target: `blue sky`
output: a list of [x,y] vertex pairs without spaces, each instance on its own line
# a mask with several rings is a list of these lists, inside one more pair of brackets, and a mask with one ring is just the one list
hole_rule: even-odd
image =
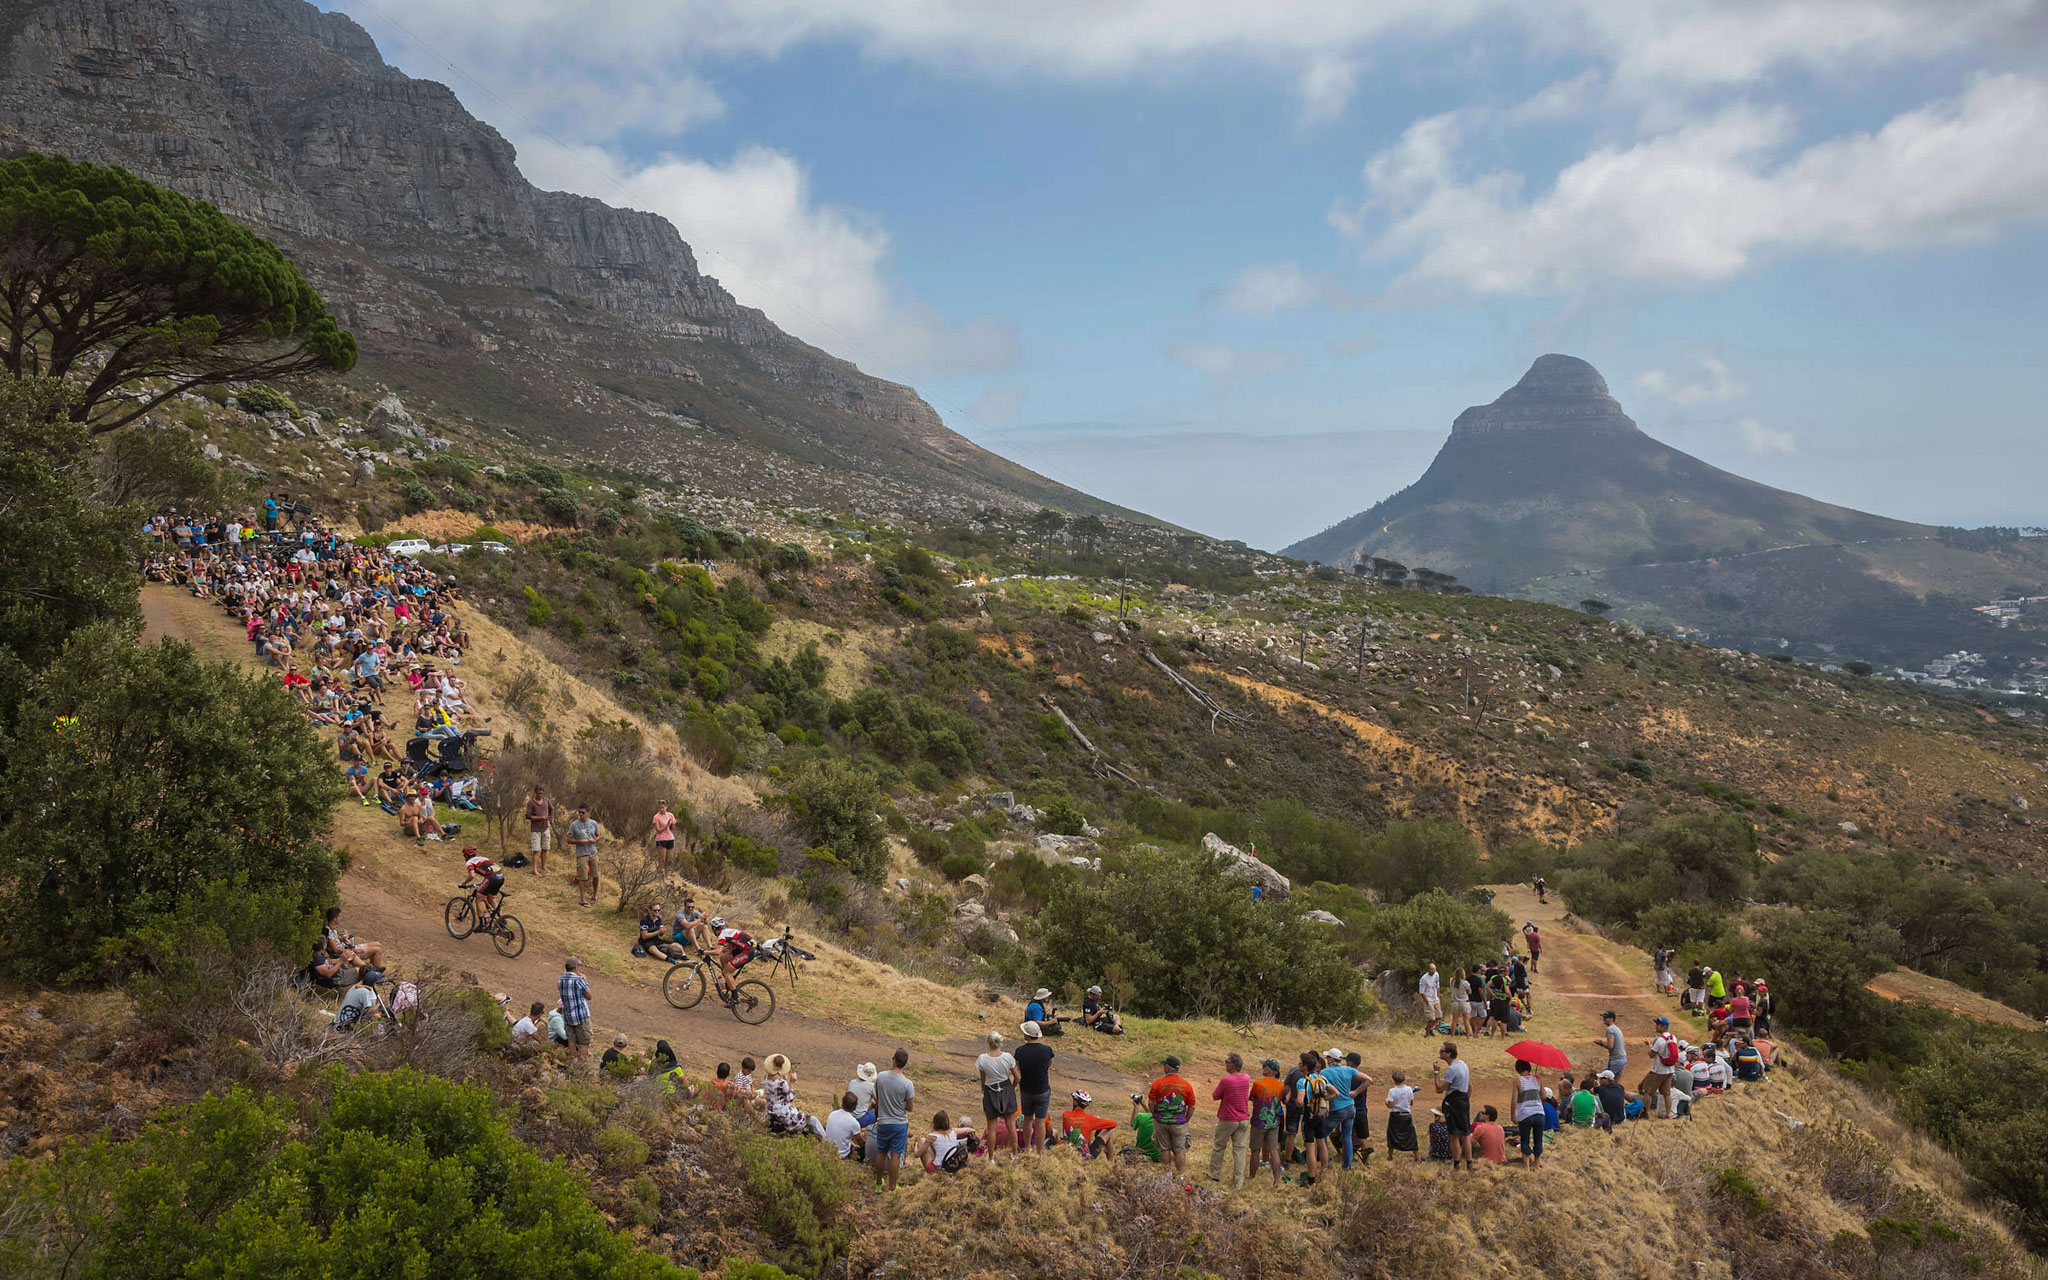
[[517,144],[529,178],[669,215],[728,288],[800,336],[923,391],[956,429],[1059,480],[1208,532],[1275,548],[1361,509],[1418,476],[1462,407],[1492,399],[1545,350],[1587,357],[1646,430],[1735,472],[1868,510],[1953,524],[2048,523],[2048,289],[2048,17],[2040,0],[1731,0],[1711,6],[1643,1],[1090,0],[601,0],[597,3],[340,0],[401,69],[445,82]]

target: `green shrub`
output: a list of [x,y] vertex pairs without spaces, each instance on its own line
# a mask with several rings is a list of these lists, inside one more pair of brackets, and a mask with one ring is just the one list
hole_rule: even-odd
[[858,879],[878,884],[886,873],[889,849],[882,822],[875,816],[882,803],[882,792],[872,776],[840,757],[825,757],[803,763],[793,772],[782,798],[813,845],[820,847]]
[[1454,895],[1463,893],[1474,881],[1478,866],[1477,853],[1469,834],[1459,823],[1440,819],[1394,822],[1367,843],[1364,855],[1367,868],[1367,883],[1387,901],[1397,903],[1416,895],[1436,891]]
[[756,1137],[740,1150],[748,1193],[754,1202],[757,1222],[771,1244],[771,1260],[810,1277],[826,1271],[846,1257],[852,1239],[845,1212],[854,1195],[853,1174],[829,1145],[801,1138]]
[[1512,928],[1512,921],[1500,910],[1454,899],[1441,891],[1431,891],[1376,910],[1363,924],[1376,964],[1401,976],[1405,983],[1420,975],[1429,963],[1437,963],[1445,973],[1470,958],[1492,953]]
[[266,414],[281,411],[294,414],[298,411],[297,406],[289,396],[280,390],[271,386],[258,384],[244,388],[234,396],[237,403],[244,411],[254,414]]
[[487,1090],[402,1068],[389,1072],[331,1073],[326,1105],[296,1140],[288,1103],[282,1097],[259,1099],[241,1087],[160,1113],[130,1142],[73,1143],[52,1156],[0,1166],[0,1196],[20,1210],[0,1248],[0,1274],[32,1280],[69,1275],[211,1275],[350,1276],[363,1274],[508,1276],[544,1273],[574,1280],[683,1280],[688,1273],[610,1228],[589,1198],[587,1183],[560,1163],[546,1161],[512,1137]]
[[525,616],[528,626],[541,627],[548,625],[554,614],[553,606],[541,593],[531,586],[522,588],[527,604]]
[[[190,646],[173,640],[142,646],[117,626],[75,632],[60,658],[28,686],[11,732],[0,739],[0,774],[9,802],[0,818],[0,914],[10,922],[0,937],[0,962],[19,976],[43,980],[88,977],[103,944],[170,916],[195,929],[215,928],[241,950],[262,940],[298,959],[307,915],[332,902],[340,862],[325,837],[340,790],[329,753],[290,696],[274,681],[251,681],[231,662],[204,662]],[[155,959],[133,947],[115,948],[121,968]],[[248,909],[249,893],[273,897],[279,909]]]
[[401,495],[409,512],[418,512],[434,504],[434,495],[423,483],[416,479],[407,479],[401,487]]
[[938,866],[939,872],[949,880],[957,882],[965,879],[966,876],[979,873],[984,869],[984,863],[981,858],[966,854],[949,852],[943,856]]
[[606,1126],[595,1135],[592,1143],[605,1167],[616,1173],[643,1166],[647,1163],[650,1153],[649,1144],[631,1130],[616,1124]]

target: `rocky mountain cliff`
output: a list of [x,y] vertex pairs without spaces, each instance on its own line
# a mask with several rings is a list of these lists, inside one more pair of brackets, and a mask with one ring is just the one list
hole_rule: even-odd
[[[916,394],[794,339],[700,271],[690,248],[663,218],[529,185],[507,140],[469,114],[445,85],[413,79],[385,64],[368,34],[350,20],[298,0],[0,0],[0,150],[50,150],[127,168],[217,206],[275,239],[298,259],[364,345],[363,376],[400,386],[450,416],[566,440],[617,460],[685,473],[722,461],[746,481],[748,451],[905,483],[907,492],[957,494],[961,502],[1004,496],[1098,511],[1104,505],[986,452],[949,430]],[[784,487],[799,470],[775,470]]]
[[1793,639],[1913,665],[1946,649],[1985,647],[1992,624],[1969,609],[2012,585],[2048,582],[2048,549],[2017,545],[1997,552],[1951,548],[1937,529],[1844,508],[1746,480],[1655,440],[1636,427],[1589,362],[1555,354],[1539,357],[1521,380],[1491,404],[1465,409],[1433,463],[1416,483],[1365,511],[1286,549],[1288,555],[1346,567],[1366,555],[1455,574],[1472,589],[1570,603],[1597,595],[1638,619],[1755,646]]

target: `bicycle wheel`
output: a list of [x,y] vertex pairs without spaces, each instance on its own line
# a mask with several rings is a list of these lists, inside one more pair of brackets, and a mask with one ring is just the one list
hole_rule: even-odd
[[771,987],[759,980],[746,980],[737,984],[730,1006],[735,1017],[744,1023],[751,1025],[758,1025],[768,1020],[775,1011],[776,999]]
[[521,954],[526,942],[526,936],[522,926],[516,917],[500,913],[492,931],[493,942],[500,954],[508,958],[514,958]]
[[672,964],[665,975],[662,985],[664,997],[671,1006],[680,1009],[688,1009],[697,1005],[703,999],[707,985],[701,964]]
[[476,920],[473,900],[466,895],[449,899],[444,912],[444,922],[450,936],[459,940],[467,938],[475,930]]

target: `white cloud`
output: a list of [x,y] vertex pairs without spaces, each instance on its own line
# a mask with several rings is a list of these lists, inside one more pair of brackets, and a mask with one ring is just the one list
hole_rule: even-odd
[[1217,343],[1186,343],[1172,347],[1167,354],[1173,362],[1197,371],[1213,383],[1224,384],[1250,381],[1288,369],[1295,363],[1294,359],[1279,351],[1256,349],[1240,349]]
[[1421,120],[1364,168],[1365,199],[1331,212],[1336,225],[1369,241],[1376,254],[1413,258],[1405,280],[1485,293],[1532,294],[1569,291],[1600,277],[1707,281],[1728,278],[1773,251],[1845,247],[1872,250],[1973,240],[2048,211],[2048,87],[2022,75],[1981,77],[1960,95],[1899,114],[1877,131],[1824,140],[1787,155],[1794,125],[1789,113],[1739,102],[1699,122],[1625,146],[1604,147],[1562,169],[1547,191],[1525,200],[1523,175],[1500,171],[1463,179],[1456,163],[1463,122],[1456,114]]
[[1355,87],[1357,72],[1355,63],[1345,58],[1322,56],[1312,60],[1299,81],[1298,90],[1301,100],[1300,123],[1305,127],[1326,123],[1340,115],[1350,100]]
[[1688,406],[1704,402],[1728,400],[1744,389],[1733,377],[1725,362],[1716,356],[1709,355],[1699,358],[1702,377],[1688,381],[1681,375],[1671,375],[1660,369],[1648,370],[1637,377],[1636,386],[1680,406]]
[[1592,108],[1598,91],[1604,86],[1604,75],[1598,68],[1592,68],[1568,79],[1552,83],[1509,111],[1509,118],[1518,121],[1533,121],[1579,115]]
[[1796,452],[1796,442],[1792,433],[1767,427],[1755,417],[1744,417],[1738,424],[1739,431],[1748,450],[1755,455],[1788,454]]
[[1334,338],[1327,342],[1326,349],[1332,357],[1347,358],[1361,356],[1369,353],[1378,347],[1380,340],[1376,333],[1369,331],[1363,331],[1348,337]]
[[1335,0],[1038,0],[639,0],[496,0],[483,21],[476,0],[409,0],[397,21],[359,0],[323,0],[359,19],[380,37],[402,38],[420,74],[441,75],[453,61],[545,121],[551,120],[552,85],[575,82],[594,103],[614,102],[601,134],[575,133],[575,141],[700,119],[710,104],[691,76],[719,60],[778,55],[800,45],[834,41],[957,76],[993,72],[1070,79],[1125,78],[1188,70],[1207,58],[1253,64],[1294,81],[1304,124],[1328,120],[1347,105],[1360,57],[1385,48],[1519,33],[1535,50],[1599,64],[1638,97],[1751,84],[1786,67],[1836,75],[1937,58],[1965,46],[2025,38],[2034,0],[1628,0]]
[[1253,315],[1267,315],[1279,310],[1316,306],[1348,307],[1356,304],[1357,299],[1349,295],[1326,273],[1305,270],[1295,261],[1255,264],[1243,269],[1213,296],[1224,306],[1232,310]]
[[760,308],[790,333],[881,373],[951,374],[1004,368],[1016,360],[1016,334],[1006,325],[986,317],[950,324],[925,307],[900,297],[884,277],[890,242],[886,232],[854,212],[815,202],[803,167],[785,153],[749,147],[723,165],[674,155],[636,166],[599,147],[564,148],[528,140],[521,147],[521,168],[536,185],[574,191],[667,217],[698,253],[700,269],[716,277],[743,303]]

